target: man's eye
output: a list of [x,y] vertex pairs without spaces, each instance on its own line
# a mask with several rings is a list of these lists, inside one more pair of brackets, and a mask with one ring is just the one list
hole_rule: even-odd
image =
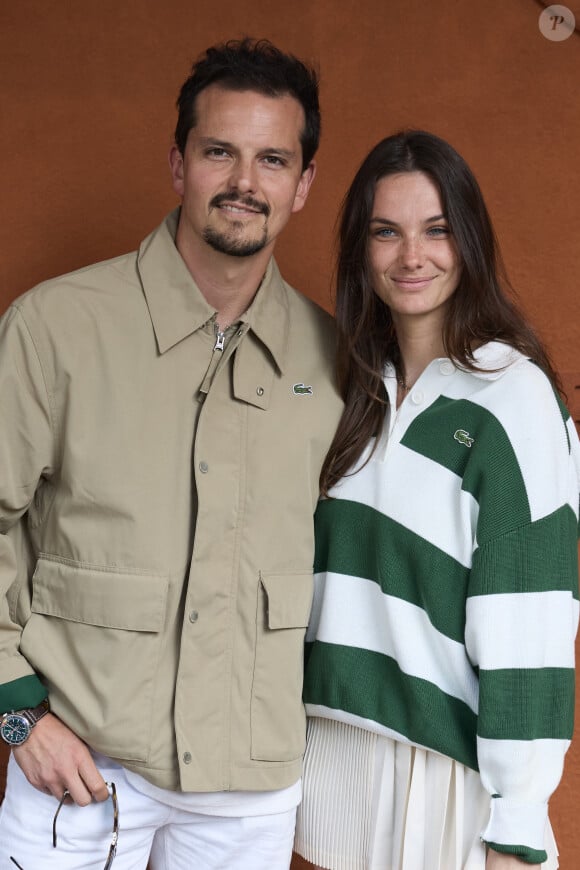
[[285,165],[283,159],[276,155],[266,155],[263,159],[265,163],[269,165],[276,166],[281,166]]
[[210,157],[216,157],[218,158],[227,156],[228,153],[224,148],[214,147],[206,150],[206,155]]

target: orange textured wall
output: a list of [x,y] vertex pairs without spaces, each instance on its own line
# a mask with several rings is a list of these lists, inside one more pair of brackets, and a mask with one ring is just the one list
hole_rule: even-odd
[[[285,49],[319,63],[322,75],[323,141],[319,154],[319,173],[306,210],[295,218],[278,247],[278,258],[286,278],[330,309],[332,231],[339,202],[362,156],[380,138],[404,126],[424,127],[450,140],[475,168],[492,212],[510,275],[524,306],[550,346],[558,368],[580,385],[580,300],[577,259],[580,218],[580,116],[577,93],[580,77],[580,33],[556,43],[541,35],[537,21],[543,5],[535,0],[442,0],[296,0],[292,3],[240,0],[234,4],[217,4],[212,0],[53,0],[21,0],[0,6],[0,79],[2,83],[0,134],[2,185],[0,232],[0,307],[41,279],[132,249],[175,203],[165,160],[175,119],[174,101],[193,57],[213,42],[246,34],[268,37]],[[565,869],[580,866],[573,852],[580,802],[580,739],[568,758],[565,777],[551,809]],[[580,24],[580,0],[566,3]]]

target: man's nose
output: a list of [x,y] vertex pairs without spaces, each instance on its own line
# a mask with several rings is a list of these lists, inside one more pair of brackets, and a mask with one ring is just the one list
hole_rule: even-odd
[[241,193],[254,193],[257,189],[257,171],[254,161],[239,158],[235,163],[230,174],[230,186]]

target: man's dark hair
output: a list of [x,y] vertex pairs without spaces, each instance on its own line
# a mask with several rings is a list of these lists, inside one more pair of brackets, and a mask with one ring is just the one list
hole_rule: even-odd
[[234,91],[256,91],[265,95],[275,97],[288,95],[295,98],[303,108],[305,116],[305,125],[300,137],[303,159],[303,170],[308,166],[318,148],[320,133],[320,114],[318,94],[318,77],[316,71],[295,57],[284,53],[267,40],[246,38],[211,47],[193,64],[192,73],[182,86],[176,105],[179,113],[175,133],[175,143],[183,155],[189,131],[196,125],[195,102],[198,94],[213,83]]

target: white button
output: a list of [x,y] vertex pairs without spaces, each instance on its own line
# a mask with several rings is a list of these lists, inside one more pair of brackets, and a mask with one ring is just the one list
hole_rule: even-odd
[[422,390],[414,390],[411,395],[411,400],[414,404],[418,405],[422,403],[424,399],[424,394]]
[[440,373],[444,375],[449,375],[453,374],[455,370],[455,366],[450,361],[446,360],[440,364]]

